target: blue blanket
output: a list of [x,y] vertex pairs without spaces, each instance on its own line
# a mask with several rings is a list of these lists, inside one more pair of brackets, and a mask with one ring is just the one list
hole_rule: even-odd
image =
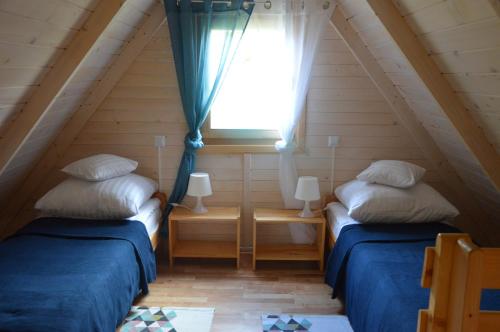
[[[343,228],[328,260],[326,281],[333,289],[334,296],[340,296],[344,301],[345,309],[354,331],[381,331],[416,332],[418,317],[418,310],[428,306],[429,290],[421,288],[420,283],[425,247],[434,246],[437,233],[458,232],[455,228],[437,223],[432,224],[348,225]],[[500,292],[483,292],[482,309],[500,309]]]
[[148,292],[148,282],[152,282],[156,277],[156,267],[154,253],[144,225],[140,222],[127,220],[113,221],[98,221],[67,219],[43,218],[34,221],[14,235],[0,244],[0,331],[114,331],[123,320],[137,294]]

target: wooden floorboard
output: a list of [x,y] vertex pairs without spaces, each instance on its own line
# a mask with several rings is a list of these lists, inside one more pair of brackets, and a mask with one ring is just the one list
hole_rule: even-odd
[[331,289],[323,283],[324,276],[317,270],[317,263],[298,262],[274,263],[260,262],[257,271],[252,271],[250,254],[242,254],[240,270],[235,269],[234,260],[202,260],[184,259],[178,260],[172,270],[168,268],[167,259],[163,257],[159,258],[158,274],[156,282],[150,285],[150,294],[135,301],[135,305],[156,306],[197,307],[215,307],[215,313],[212,332],[232,331],[245,332],[261,332],[260,314],[268,313],[339,314],[343,307],[338,300],[331,300]]

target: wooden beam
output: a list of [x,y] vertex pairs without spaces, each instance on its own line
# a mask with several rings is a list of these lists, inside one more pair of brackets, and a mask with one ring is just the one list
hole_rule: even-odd
[[156,32],[162,25],[165,21],[165,13],[161,4],[157,3],[151,13],[129,43],[125,47],[102,79],[96,86],[58,135],[50,146],[42,158],[32,170],[19,189],[8,204],[1,220],[5,223],[1,235],[14,231],[19,225],[9,223],[20,211],[29,200],[35,191],[43,182],[66,151],[105,98],[148,43]]
[[40,85],[35,91],[17,118],[8,128],[4,136],[0,137],[0,175],[4,172],[9,163],[14,157],[44,115],[67,84],[85,58],[89,53],[101,34],[121,8],[123,0],[101,0],[82,28],[77,33],[68,47],[59,57],[53,67],[44,78]]
[[[374,57],[338,7],[337,7],[331,17],[330,23],[346,43],[354,56],[365,71],[391,108],[399,123],[405,128],[443,180],[455,195],[461,206],[469,216],[473,216],[481,220],[488,220],[486,216],[473,197],[467,188],[429,134],[423,126],[418,120],[410,107]],[[481,230],[477,233],[475,227],[482,226],[479,224],[474,227],[463,225],[463,227],[477,237],[490,240],[488,234]]]
[[500,16],[500,0],[489,0],[491,6],[493,11],[495,11],[496,14],[499,18]]
[[483,131],[476,123],[474,119],[459,99],[450,84],[442,74],[439,68],[429,55],[398,10],[392,1],[382,0],[366,0],[392,38],[434,98],[441,107],[447,117],[459,133],[463,140],[498,190],[500,190],[500,156],[486,137]]

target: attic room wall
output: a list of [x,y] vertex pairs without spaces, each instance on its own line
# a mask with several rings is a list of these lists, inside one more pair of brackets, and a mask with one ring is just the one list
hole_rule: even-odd
[[10,0],[0,1],[0,135],[4,131],[5,127],[16,115],[65,47],[67,46],[78,30],[86,20],[97,3],[95,0],[75,2],[60,0],[45,1],[44,6],[40,6],[37,2]]
[[[120,9],[71,78],[30,134],[15,156],[0,176],[0,203],[4,204],[9,194],[25,177],[46,150],[48,146],[62,127],[80,105],[88,94],[120,52],[124,43],[131,38],[156,0],[129,0]],[[48,0],[42,7],[40,2],[10,1],[0,2],[0,16],[4,9],[6,17],[10,17],[6,24],[11,24],[0,37],[0,51],[5,42],[6,51],[5,57],[0,65],[0,73],[4,71],[12,75],[5,78],[0,75],[2,84],[21,84],[23,71],[35,71],[48,72],[57,59],[43,64],[43,53],[39,54],[39,50],[50,50],[54,48],[53,59],[60,55],[71,41],[77,30],[81,28],[91,13],[98,1],[85,0],[72,2],[90,6],[85,10],[70,2],[59,0]],[[19,111],[23,108],[31,92],[38,88],[37,83],[41,83],[43,76],[32,82],[25,81],[26,86],[2,89],[6,91],[24,90],[26,95],[10,97]],[[64,41],[60,40],[62,32],[54,28],[56,18],[67,25],[77,19],[75,27],[66,31],[68,35]],[[7,126],[15,119],[15,109],[4,113],[9,120]],[[30,44],[21,46],[17,44],[25,39],[31,41],[36,47]],[[34,15],[30,22],[24,17],[27,15]],[[0,104],[4,101],[0,98]]]
[[[434,1],[425,7],[408,7],[409,0],[399,0],[399,9],[412,29],[419,37],[422,43],[439,67],[444,75],[466,107],[474,117],[478,125],[482,127],[490,141],[500,154],[500,13],[495,9],[490,0],[477,0],[473,2],[463,1]],[[500,193],[479,174],[468,166],[469,162],[463,158],[453,161],[463,177],[469,179],[469,185],[481,196],[484,203],[500,223],[498,215],[500,211]],[[440,20],[432,19],[439,16]],[[497,10],[500,4],[497,1]]]
[[[45,1],[42,7],[38,1],[5,0],[0,2],[0,137],[4,132],[6,128],[16,117],[32,94],[42,81],[44,77],[84,23],[97,4],[96,0],[69,1],[63,0],[53,0]],[[20,181],[31,164],[31,160],[21,157],[21,161],[0,179],[0,203],[11,188]],[[32,153],[40,148],[44,142],[37,141],[30,145],[25,153]],[[70,99],[68,95],[59,105],[59,107]]]
[[[470,1],[466,0],[394,0],[395,4],[419,38],[466,106],[470,110],[498,150],[498,133],[500,129],[499,76],[498,71],[500,48],[500,18],[489,0]],[[500,210],[500,194],[482,170],[474,155],[469,151],[458,133],[411,67],[365,0],[344,0],[339,3],[341,9],[386,73],[391,79],[448,159],[491,217],[491,221],[498,222]]]
[[[404,159],[430,168],[419,149],[395,120],[383,99],[334,30],[329,25],[320,45],[313,72],[313,77],[308,98],[306,128],[306,152],[295,156],[300,175],[312,175],[320,177],[322,193],[329,192],[330,157],[331,152],[327,145],[327,135],[337,135],[342,138],[336,154],[335,185],[340,184],[353,178],[373,160],[382,159]],[[164,153],[162,182],[168,194],[174,182],[183,147],[183,139],[186,129],[180,100],[167,28],[160,31],[133,64],[87,124],[59,164],[58,169],[76,159],[96,153],[114,153],[139,160],[139,173],[157,179],[157,161],[153,135],[167,135],[167,147]],[[245,181],[244,162],[245,158],[241,155],[216,155],[200,154],[197,168],[210,174],[215,195],[205,198],[208,205],[243,205],[243,196],[247,191],[251,203],[245,208],[242,231],[242,246],[249,246],[251,242],[251,212],[253,207],[282,207],[278,183],[278,154],[257,154],[249,156],[249,188],[242,187]],[[54,169],[50,178],[25,209],[26,215],[30,215],[35,199],[64,177],[58,170]],[[287,229],[280,228],[268,232],[265,240],[289,241]],[[441,189],[436,173],[429,169],[426,180]],[[200,234],[200,229],[184,229],[184,236]],[[204,237],[217,237],[206,228],[202,233]]]

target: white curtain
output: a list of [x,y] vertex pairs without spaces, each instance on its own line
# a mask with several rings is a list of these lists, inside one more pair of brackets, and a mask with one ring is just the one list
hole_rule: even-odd
[[[305,106],[306,97],[309,87],[311,71],[320,37],[335,7],[334,1],[316,0],[286,0],[284,17],[287,51],[290,56],[291,73],[293,73],[291,88],[291,102],[286,104],[288,108],[284,110],[280,133],[281,140],[276,143],[276,149],[280,152],[279,171],[280,188],[285,208],[290,209],[301,209],[304,203],[295,199],[294,197],[298,176],[293,155],[295,148],[294,133]],[[289,226],[294,243],[311,243],[315,241],[316,236],[314,227],[310,225],[297,224]]]

